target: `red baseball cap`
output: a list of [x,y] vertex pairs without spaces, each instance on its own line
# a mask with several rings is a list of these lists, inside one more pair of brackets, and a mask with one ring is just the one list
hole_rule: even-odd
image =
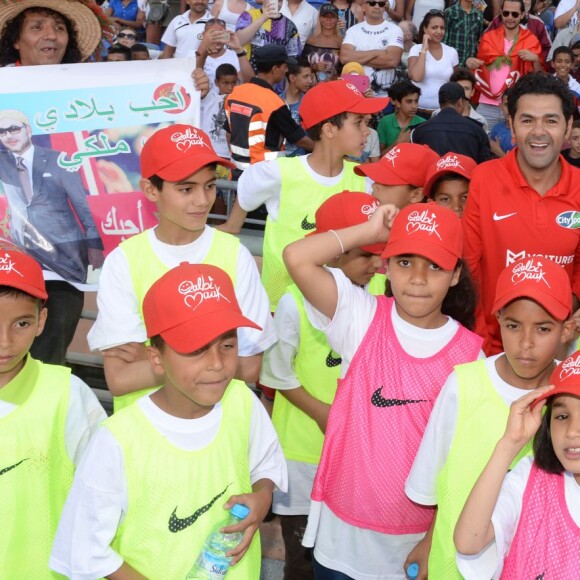
[[207,134],[198,128],[189,125],[175,124],[156,131],[144,144],[140,157],[142,178],[147,179],[155,175],[166,181],[177,182],[195,173],[203,167],[207,165],[216,163],[229,168],[235,167],[231,162],[217,155]]
[[439,158],[438,154],[426,145],[422,145],[410,143],[403,143],[394,146],[377,162],[364,164],[356,166],[354,170],[356,174],[366,176],[379,184],[388,185],[414,185],[421,188],[425,182],[427,169],[435,160]]
[[382,255],[383,259],[399,255],[414,254],[427,258],[445,270],[453,270],[462,255],[463,247],[463,239],[460,221],[455,212],[445,207],[434,204],[410,204],[401,210],[395,217],[386,247]]
[[[369,219],[379,205],[378,200],[372,196],[368,194],[360,192],[354,192],[345,190],[330,197],[320,206],[315,215],[316,229],[310,235],[327,232],[330,230],[340,229],[364,223]],[[359,248],[369,253],[380,255],[383,251],[385,247],[385,243],[377,243],[377,244],[366,246],[362,246]]]
[[302,120],[302,126],[307,129],[338,114],[348,112],[362,114],[370,114],[378,112],[385,108],[389,104],[390,98],[366,98],[354,84],[343,80],[337,80],[320,83],[306,92],[299,106],[299,113]]
[[238,327],[262,328],[243,316],[238,304],[232,282],[226,272],[216,266],[205,264],[191,264],[184,262],[166,273],[151,286],[144,299],[143,306],[143,314],[148,337],[159,335],[176,352],[184,354],[193,352],[205,346],[222,334]]
[[518,260],[503,270],[498,277],[496,288],[496,294],[492,312],[497,312],[507,304],[518,298],[528,298],[536,302],[558,320],[566,320],[572,311],[572,292],[569,277],[565,270],[554,262],[546,258],[536,256]]
[[41,267],[37,261],[27,254],[14,250],[0,250],[0,286],[6,286],[18,289],[34,297],[44,300],[48,298],[42,271]]
[[456,174],[462,176],[470,182],[473,170],[477,167],[476,163],[471,157],[451,152],[449,152],[431,164],[427,169],[426,178],[426,182],[423,189],[423,193],[425,197],[429,197],[433,186],[438,179],[447,174]]
[[532,403],[532,407],[550,397],[565,394],[580,397],[580,351],[577,351],[559,363],[551,374],[549,384],[556,386],[553,390],[546,392]]

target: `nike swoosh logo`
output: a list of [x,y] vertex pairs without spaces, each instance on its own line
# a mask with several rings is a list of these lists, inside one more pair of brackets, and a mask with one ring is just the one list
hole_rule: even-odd
[[[339,354],[334,352],[336,351],[331,350],[328,355],[326,359],[326,366],[330,368],[332,368],[338,366],[342,363],[342,359]],[[336,353],[336,357],[334,356]]]
[[312,230],[316,228],[316,224],[308,221],[308,216],[306,215],[302,221],[301,224],[301,228],[304,230],[308,231]]
[[170,532],[176,533],[185,529],[194,524],[197,519],[203,514],[207,512],[220,497],[224,495],[230,484],[228,484],[224,490],[213,498],[209,503],[201,507],[190,516],[186,518],[180,518],[176,516],[177,506],[174,510],[169,519],[168,527]]
[[25,461],[28,459],[24,459],[15,464],[0,470],[0,476],[1,476],[17,467]]
[[496,211],[493,216],[493,220],[496,221],[500,221],[513,216],[517,214],[517,212],[515,212],[503,215],[498,215]]
[[383,388],[381,385],[373,394],[371,400],[372,405],[380,408],[398,406],[403,406],[409,404],[413,404],[425,402],[429,400],[398,399],[386,399],[382,397],[381,393]]

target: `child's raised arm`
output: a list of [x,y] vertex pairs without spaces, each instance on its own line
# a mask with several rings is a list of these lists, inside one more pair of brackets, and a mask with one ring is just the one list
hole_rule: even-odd
[[479,554],[487,545],[495,539],[495,535],[491,520],[503,482],[512,462],[525,445],[535,434],[541,423],[543,405],[539,404],[532,408],[532,403],[542,395],[555,387],[550,385],[538,388],[526,394],[511,405],[505,433],[497,444],[491,457],[472,490],[463,508],[455,529],[454,540],[457,551],[465,555]]
[[398,211],[394,205],[384,205],[377,208],[366,223],[339,230],[308,236],[287,246],[284,251],[283,256],[287,269],[300,290],[308,301],[318,310],[329,318],[333,318],[337,305],[338,297],[336,285],[333,276],[322,267],[338,255],[361,246],[370,245],[387,240],[394,219]]

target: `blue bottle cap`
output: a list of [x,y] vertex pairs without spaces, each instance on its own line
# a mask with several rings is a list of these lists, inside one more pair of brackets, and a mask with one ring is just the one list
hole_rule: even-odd
[[408,578],[413,579],[417,578],[417,577],[419,573],[419,566],[416,562],[412,562],[408,567],[406,571]]
[[235,504],[230,510],[231,514],[239,519],[243,519],[247,517],[250,512],[250,509],[246,506],[242,504]]

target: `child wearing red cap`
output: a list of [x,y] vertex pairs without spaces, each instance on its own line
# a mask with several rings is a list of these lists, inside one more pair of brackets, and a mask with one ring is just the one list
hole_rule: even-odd
[[239,362],[236,378],[252,382],[258,379],[262,353],[275,342],[275,335],[270,317],[267,297],[259,279],[259,275],[254,259],[238,239],[207,226],[207,218],[216,196],[216,165],[232,167],[230,162],[217,156],[207,135],[195,127],[184,125],[173,125],[156,131],[146,142],[141,153],[141,187],[145,196],[158,206],[159,225],[126,240],[105,259],[97,298],[99,311],[97,319],[88,335],[91,350],[103,351],[105,373],[109,389],[116,396],[115,409],[128,404],[143,393],[138,391],[161,384],[162,377],[154,373],[146,358],[145,350],[146,334],[142,314],[142,301],[149,287],[167,271],[183,262],[214,264],[224,269],[233,280],[237,298],[245,315],[258,323],[264,329],[246,328],[240,329]]
[[245,504],[251,511],[243,521],[225,531],[244,531],[241,543],[229,554],[234,558],[227,578],[245,580],[259,578],[261,557],[257,529],[270,507],[274,485],[285,491],[287,476],[283,455],[274,430],[265,410],[245,384],[234,379],[238,365],[237,328],[260,328],[243,315],[236,298],[235,289],[226,272],[213,265],[183,263],[162,276],[149,288],[143,303],[144,321],[151,344],[146,353],[156,375],[164,377],[163,387],[110,417],[94,436],[76,476],[61,519],[51,558],[51,568],[70,577],[147,578],[151,580],[184,579],[194,564],[208,535],[234,504]]
[[412,203],[422,202],[424,195],[423,189],[425,184],[428,169],[439,157],[437,153],[427,146],[408,143],[402,143],[394,146],[376,163],[370,163],[357,166],[354,170],[357,175],[366,176],[373,180],[372,193],[379,201],[381,205],[392,204],[401,209]]
[[287,288],[292,282],[282,260],[282,251],[286,245],[305,236],[315,228],[314,219],[315,212],[326,199],[342,190],[365,191],[365,180],[354,173],[355,163],[343,160],[345,155],[361,156],[369,133],[365,120],[365,115],[375,113],[386,107],[389,99],[367,98],[351,83],[339,80],[317,84],[304,95],[299,110],[303,126],[314,143],[312,154],[295,158],[283,158],[256,163],[249,167],[239,180],[237,198],[224,231],[239,233],[247,212],[265,204],[268,212],[264,240],[262,278],[273,311]]
[[[456,367],[439,394],[406,484],[406,492],[409,498],[420,505],[437,506],[437,515],[431,546],[425,541],[425,550],[430,549],[428,571],[430,577],[461,580],[462,576],[457,568],[453,533],[456,522],[469,493],[505,429],[510,404],[520,398],[522,393],[547,384],[559,349],[572,338],[573,324],[570,318],[572,307],[570,282],[566,272],[558,265],[544,258],[528,258],[516,262],[503,271],[498,280],[494,308],[499,321],[505,352],[486,359]],[[531,450],[527,446],[514,460],[513,465]],[[490,578],[492,574],[482,574],[467,577]]]
[[426,181],[423,191],[425,197],[431,199],[437,204],[451,209],[461,218],[466,203],[471,175],[477,165],[471,157],[455,153],[449,152],[434,162],[427,168]]
[[[481,339],[458,322],[473,323],[475,299],[468,273],[462,268],[462,234],[459,218],[450,210],[435,205],[411,204],[397,214],[394,205],[379,206],[366,223],[306,238],[287,247],[283,256],[292,276],[307,300],[306,311],[312,325],[326,334],[329,344],[342,358],[341,377],[328,420],[322,456],[313,486],[312,503],[303,544],[314,546],[315,572],[340,573],[355,578],[404,578],[406,564],[422,559],[414,549],[432,525],[434,510],[416,505],[404,495],[404,485],[437,394],[455,365],[477,359],[480,352]],[[332,258],[354,248],[388,240],[383,256],[387,261],[389,296],[373,296],[351,284],[341,271],[323,267]]]
[[42,333],[48,311],[44,306],[47,295],[41,267],[32,257],[18,251],[3,249],[0,253],[0,491],[2,499],[0,503],[0,575],[4,578],[47,578],[50,550],[62,508],[72,481],[73,475],[92,433],[106,416],[96,397],[85,383],[71,374],[70,369],[61,366],[44,364],[32,358],[28,353],[34,338]]
[[[265,354],[260,382],[280,392],[275,398],[272,420],[279,436],[286,459],[289,473],[289,488],[287,493],[274,492],[273,512],[280,515],[285,548],[285,578],[313,579],[310,549],[302,547],[301,543],[307,521],[313,480],[320,457],[328,413],[336,391],[336,382],[340,375],[341,356],[332,349],[323,333],[311,325],[306,314],[303,295],[293,284],[279,302],[274,319],[279,341]],[[345,191],[329,197],[315,213],[316,225],[313,235],[367,222],[379,203],[365,193]],[[353,284],[362,287],[366,286],[383,263],[380,256],[386,244],[380,243],[353,249],[328,261],[327,266],[340,269]]]
[[[458,565],[465,578],[500,578],[504,579],[537,578],[577,578],[580,567],[580,517],[580,352],[576,352],[557,366],[549,380],[549,385],[534,390],[512,404],[505,433],[496,446],[490,459],[472,491],[458,521],[454,537],[458,552]],[[526,457],[506,476],[511,464],[533,436],[534,458]]]

